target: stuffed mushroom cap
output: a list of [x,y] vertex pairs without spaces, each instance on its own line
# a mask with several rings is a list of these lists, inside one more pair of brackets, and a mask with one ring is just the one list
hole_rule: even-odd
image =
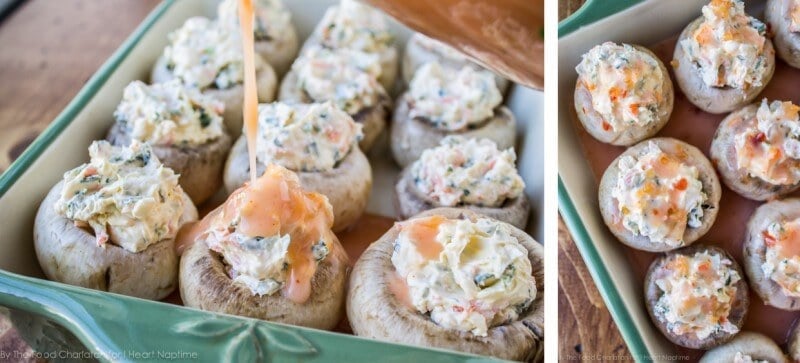
[[221,116],[224,105],[211,97],[203,95],[195,89],[186,88],[177,80],[148,86],[139,81],[134,81],[125,88],[123,99],[115,112],[116,121],[105,138],[113,145],[124,146],[130,145],[133,139],[150,143],[154,153],[162,163],[180,175],[179,183],[195,204],[199,205],[212,196],[220,188],[222,170],[231,142]]
[[442,140],[448,136],[454,135],[466,138],[484,138],[494,141],[500,149],[504,149],[514,147],[516,139],[516,119],[509,109],[503,105],[494,109],[492,115],[479,127],[457,131],[442,130],[433,125],[429,120],[423,117],[410,117],[410,102],[405,96],[401,96],[397,102],[390,130],[390,145],[394,159],[401,167],[405,167],[419,159],[423,151],[435,147],[440,144]]
[[[455,69],[459,69],[465,66],[470,66],[477,70],[484,70],[484,68],[459,51],[442,42],[426,36],[421,33],[414,33],[409,39],[405,48],[401,68],[403,80],[406,84],[410,84],[415,72],[423,65],[430,62],[437,62],[443,66]],[[495,74],[496,83],[501,93],[505,93],[510,83],[507,79]]]
[[[181,225],[197,219],[197,211],[189,198],[178,185],[176,176],[168,168],[164,168],[155,158],[147,157],[149,149],[135,144],[130,148],[115,148],[103,141],[94,143],[90,149],[93,161],[65,173],[64,179],[52,188],[40,206],[34,222],[34,245],[42,270],[49,279],[74,285],[149,299],[162,299],[172,292],[177,282],[177,258],[174,248],[174,238]],[[115,165],[115,158],[122,160]]]
[[332,329],[340,320],[343,312],[345,289],[347,278],[347,256],[330,228],[333,221],[332,210],[325,197],[320,194],[303,190],[296,175],[282,167],[271,164],[260,178],[233,193],[224,204],[179,236],[179,242],[184,249],[180,263],[180,290],[183,301],[187,306],[218,312],[322,329]]
[[[629,148],[609,165],[601,179],[598,193],[600,210],[606,224],[614,235],[623,243],[636,249],[654,252],[663,252],[690,245],[709,231],[717,216],[721,194],[721,187],[711,163],[696,147],[673,138],[652,138]],[[672,195],[682,195],[683,205],[678,204]],[[667,198],[645,198],[658,195],[670,196]],[[652,218],[660,215],[670,217],[665,219]],[[680,213],[668,213],[676,208]],[[644,172],[636,171],[639,167],[644,168]],[[624,203],[620,208],[620,197]]]
[[398,60],[397,49],[393,46],[394,37],[388,30],[387,18],[385,14],[363,2],[354,0],[342,0],[338,4],[329,7],[304,44],[300,52],[302,57],[310,48],[325,47],[336,51],[343,50],[357,52],[375,57],[379,68],[376,78],[385,90],[393,90],[396,81],[398,70]]
[[424,150],[434,147],[447,135],[458,135],[466,137],[491,139],[502,149],[514,146],[516,134],[516,120],[508,109],[502,106],[503,98],[495,83],[494,76],[488,71],[476,70],[467,66],[457,69],[449,69],[436,62],[424,64],[417,70],[408,90],[398,98],[391,129],[391,144],[393,156],[399,165],[406,166],[419,158]]
[[[542,247],[524,232],[502,222],[497,222],[514,237],[524,249],[532,267],[537,294],[534,300],[512,321],[488,328],[485,335],[445,327],[434,322],[429,315],[420,313],[407,304],[410,297],[403,297],[402,281],[397,274],[393,259],[394,245],[402,233],[402,226],[398,223],[364,252],[356,264],[352,273],[348,294],[347,307],[348,318],[355,334],[364,337],[412,345],[450,349],[514,360],[532,361],[541,358],[543,345],[543,264]],[[451,220],[467,220],[474,222],[486,217],[468,210],[448,208],[437,208],[423,213],[416,217],[421,219],[442,217]]]
[[[154,65],[150,76],[151,83],[162,83],[177,78],[188,87],[197,88],[205,94],[222,102],[225,106],[223,117],[226,126],[232,137],[237,137],[241,134],[243,125],[242,104],[244,95],[243,80],[243,56],[239,32],[202,17],[195,17],[187,20],[182,27],[169,35],[171,41]],[[273,68],[256,54],[256,85],[259,102],[268,102],[274,99],[277,87],[277,77]],[[214,44],[213,48],[207,45]]]
[[364,135],[359,144],[362,150],[368,151],[386,127],[392,102],[385,89],[377,82],[376,77],[380,72],[374,56],[366,53],[355,52],[347,49],[333,50],[320,47],[313,47],[305,51],[295,62],[282,81],[279,89],[278,100],[287,103],[299,103],[332,102],[339,108],[351,115],[356,122],[363,125]]
[[[225,106],[223,116],[226,128],[233,137],[237,137],[242,134],[243,122],[243,103],[244,91],[243,84],[240,83],[225,89],[210,87],[202,90],[203,94],[210,96],[222,102]],[[259,103],[269,102],[275,99],[277,84],[277,77],[273,69],[268,64],[258,61],[256,63],[262,65],[257,68],[256,75],[256,84]],[[151,76],[151,82],[156,83],[166,82],[176,78],[174,74],[167,68],[165,58],[162,57],[158,59]]]
[[799,107],[789,102],[774,101],[770,104],[765,98],[761,104],[751,104],[728,115],[720,124],[713,138],[710,151],[712,161],[721,175],[723,182],[733,191],[746,198],[760,201],[773,199],[790,193],[800,187],[800,154],[794,145],[800,141],[795,135],[800,129]]
[[577,69],[579,76],[575,86],[574,103],[578,118],[588,133],[601,142],[626,146],[634,144],[654,135],[668,123],[673,108],[674,92],[668,71],[659,58],[648,49],[638,45],[618,44],[607,42],[595,47],[584,55]]
[[[195,205],[201,205],[217,192],[222,184],[222,173],[225,161],[229,151],[231,143],[230,136],[226,133],[221,136],[207,143],[196,146],[175,147],[171,146],[153,146],[153,153],[167,166],[174,170],[180,176],[179,183]],[[106,139],[114,145],[124,146],[130,144],[131,136],[121,124],[115,123],[109,131]]]
[[411,164],[402,171],[395,188],[398,213],[401,219],[406,219],[430,209],[441,207],[454,207],[468,209],[522,229],[527,225],[530,204],[524,193],[524,183],[516,169],[513,149],[501,150],[489,139],[468,139],[452,136],[443,139],[439,146],[425,151],[420,159]]
[[795,68],[800,68],[800,21],[793,14],[797,12],[797,5],[791,0],[768,0],[765,12],[765,15],[769,28],[773,33],[773,39],[778,56],[791,66]]
[[310,285],[312,293],[304,303],[296,303],[286,298],[279,292],[272,295],[257,296],[248,287],[234,282],[228,275],[229,268],[220,254],[213,251],[203,242],[195,242],[180,256],[180,292],[182,300],[187,306],[210,311],[326,330],[334,328],[340,321],[344,312],[345,286],[347,277],[346,265],[323,260],[319,265]]
[[[259,133],[256,146],[256,175],[263,175],[267,163],[277,163],[296,171],[303,188],[325,195],[333,208],[334,218],[333,231],[342,231],[357,221],[365,210],[372,185],[372,169],[366,157],[357,144],[361,126],[353,122],[350,116],[329,104],[295,105],[272,104],[261,106]],[[246,137],[242,135],[231,150],[225,169],[224,178],[226,189],[230,194],[250,179],[249,155]],[[283,121],[274,121],[277,116]]]
[[752,288],[766,304],[785,310],[800,310],[800,282],[792,276],[792,267],[800,264],[800,256],[793,254],[794,249],[792,236],[796,233],[800,219],[800,199],[791,198],[783,200],[771,201],[760,206],[752,215],[747,225],[747,230],[743,247],[744,267]]
[[754,361],[766,361],[772,363],[788,363],[789,361],[778,345],[771,339],[759,333],[751,332],[742,332],[725,344],[710,350],[703,355],[699,362],[704,363],[727,362],[736,362],[737,358],[741,360],[748,357]]
[[[59,182],[50,191],[41,205],[36,216],[34,226],[34,247],[41,267],[48,279],[72,285],[147,299],[158,300],[165,298],[177,287],[178,258],[175,252],[174,239],[165,239],[151,245],[139,252],[132,252],[109,242],[103,247],[97,245],[95,234],[76,226],[74,222],[56,213],[54,206],[60,196],[63,182]],[[183,223],[197,219],[197,212],[189,197],[185,196],[185,209],[182,215]]]
[[[254,16],[254,45],[256,53],[272,66],[277,74],[281,76],[286,73],[298,52],[299,42],[295,27],[291,19],[291,14],[281,0],[258,0],[253,2]],[[240,27],[238,15],[238,0],[225,0],[220,3],[217,8],[220,23],[231,28],[235,31],[239,31]]]
[[[766,36],[766,26],[758,20],[744,13],[744,2],[733,0],[726,0],[711,3],[703,8],[704,15],[690,23],[682,32],[676,45],[672,63],[677,84],[689,100],[697,107],[707,112],[718,114],[732,111],[745,105],[755,99],[771,80],[775,67],[775,51],[770,40]],[[735,39],[720,39],[717,34],[731,34]]]
[[[654,324],[673,343],[690,349],[709,349],[723,344],[731,340],[742,328],[748,311],[749,303],[749,290],[741,269],[733,257],[719,247],[696,245],[665,253],[656,259],[650,266],[645,279],[644,293],[647,310]],[[690,307],[704,304],[724,314],[725,319],[715,320],[713,314],[703,309],[694,310]],[[687,296],[680,292],[715,291],[711,296],[695,295]],[[681,301],[683,310],[676,310],[673,301]],[[717,298],[717,294],[726,295],[726,299]],[[681,272],[673,273],[678,268]],[[705,284],[704,288],[697,284]]]

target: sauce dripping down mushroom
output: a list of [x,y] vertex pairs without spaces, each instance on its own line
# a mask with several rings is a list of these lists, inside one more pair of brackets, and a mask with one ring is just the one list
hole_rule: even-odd
[[336,236],[332,233],[333,213],[326,197],[320,194],[303,190],[296,175],[287,169],[273,164],[268,165],[261,178],[256,175],[255,147],[257,128],[257,100],[253,29],[253,6],[251,0],[240,0],[239,17],[243,42],[244,64],[244,95],[243,110],[245,130],[248,145],[251,181],[232,193],[224,203],[211,212],[200,221],[184,227],[176,239],[176,248],[179,254],[205,235],[210,228],[231,225],[235,218],[239,218],[238,228],[241,233],[251,236],[289,235],[291,239],[287,253],[289,269],[287,279],[282,291],[284,297],[296,303],[304,303],[311,295],[311,283],[318,266],[311,247],[319,241],[325,241],[329,253],[326,258],[336,267],[341,263],[347,263],[348,259]]
[[313,255],[312,246],[319,241],[324,241],[329,252],[326,258],[336,267],[341,263],[347,263],[347,257],[338,240],[331,230],[333,219],[332,209],[325,196],[314,192],[307,192],[302,189],[296,176],[289,170],[271,163],[262,175],[253,183],[247,183],[242,187],[233,192],[223,204],[212,211],[199,222],[183,228],[177,239],[178,248],[180,252],[196,241],[205,237],[209,230],[223,226],[231,226],[238,217],[238,231],[249,236],[262,236],[289,235],[291,241],[287,251],[288,276],[283,289],[283,296],[296,303],[304,303],[311,296],[311,282],[317,270],[317,262]]
[[416,219],[412,221],[401,224],[401,228],[408,228],[410,237],[418,251],[426,260],[437,260],[444,248],[436,239],[440,225],[447,220],[442,216],[436,215],[422,219]]

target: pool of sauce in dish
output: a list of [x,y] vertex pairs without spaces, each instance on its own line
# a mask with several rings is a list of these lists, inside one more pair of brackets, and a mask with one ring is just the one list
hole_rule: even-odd
[[[669,122],[656,136],[665,136],[680,139],[699,148],[708,157],[712,139],[718,125],[727,114],[715,115],[703,111],[691,104],[681,92],[675,80],[670,63],[677,39],[675,36],[650,47],[668,68],[675,90],[674,109]],[[722,194],[717,218],[710,231],[697,242],[722,247],[733,256],[741,266],[742,249],[747,221],[753,212],[761,203],[746,199],[728,189],[721,180]],[[772,338],[779,344],[786,343],[795,321],[800,316],[800,312],[788,312],[765,305],[751,289],[749,311],[743,330],[760,332]],[[573,122],[586,158],[598,183],[607,166],[624,151],[625,147],[614,146],[599,142],[589,135],[578,122],[574,108],[571,104]],[[800,82],[800,70],[791,68],[778,58],[774,76],[763,92],[754,102],[759,102],[765,97],[771,100],[791,100],[796,104],[800,103],[800,95],[797,91],[797,86]],[[658,254],[634,250],[620,243],[639,281],[643,284],[647,269]],[[695,361],[702,355],[703,351],[683,348],[676,345],[676,353],[689,356]],[[794,197],[800,196],[800,191],[790,195]],[[642,300],[642,309],[646,309]]]
[[[393,226],[396,220],[388,217],[365,213],[361,217],[355,224],[346,230],[336,234],[349,257],[351,267],[348,271],[348,273],[352,271],[352,267],[360,257],[363,252],[374,242],[382,236]],[[337,326],[333,331],[349,334],[353,334],[345,315]]]
[[475,59],[481,64],[514,81],[536,89],[542,89],[544,85],[544,39],[543,35],[544,13],[544,0],[436,0],[367,0],[372,4],[381,9],[411,28],[452,45]]

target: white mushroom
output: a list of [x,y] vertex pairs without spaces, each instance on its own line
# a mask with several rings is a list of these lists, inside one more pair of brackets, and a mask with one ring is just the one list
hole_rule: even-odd
[[[543,276],[543,262],[542,247],[523,231],[510,226],[511,232],[527,251],[532,267],[538,293],[528,309],[520,314],[517,320],[489,328],[486,336],[445,328],[433,322],[428,315],[423,315],[402,303],[391,287],[396,276],[395,268],[391,260],[395,241],[401,232],[397,224],[364,252],[352,271],[347,303],[348,319],[356,335],[411,345],[451,349],[506,359],[530,361],[541,359],[543,346]],[[474,222],[481,216],[471,211],[448,208],[438,208],[423,213],[417,217],[440,215],[450,219],[468,219]]]

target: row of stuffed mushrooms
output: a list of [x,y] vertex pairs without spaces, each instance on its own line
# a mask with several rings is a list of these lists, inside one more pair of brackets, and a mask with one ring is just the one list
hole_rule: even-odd
[[[800,68],[800,18],[796,15],[797,7],[789,0],[767,0],[766,23],[746,14],[742,0],[713,1],[702,9],[702,15],[686,27],[677,40],[670,65],[679,88],[690,102],[703,111],[715,114],[729,113],[753,102],[769,83],[775,72],[776,54],[791,67]],[[574,95],[575,109],[580,122],[587,132],[599,141],[614,145],[629,146],[653,136],[667,124],[672,113],[674,101],[674,87],[668,68],[652,51],[641,45],[607,42],[593,48],[585,54],[576,69],[578,75]]]
[[[543,335],[543,267],[541,246],[523,231],[530,210],[514,160],[515,119],[501,101],[508,82],[478,66],[452,48],[417,33],[409,41],[403,64],[403,83],[409,89],[399,97],[391,125],[393,156],[404,169],[396,187],[396,205],[401,221],[371,246],[353,268],[336,235],[356,222],[365,210],[372,183],[371,165],[365,155],[389,123],[392,102],[387,89],[396,85],[397,55],[383,15],[366,5],[348,0],[329,8],[309,39],[300,47],[287,10],[276,0],[256,0],[254,27],[259,105],[255,153],[257,179],[251,181],[247,138],[242,134],[242,60],[236,1],[225,0],[218,7],[218,19],[192,18],[168,37],[170,42],[154,66],[150,85],[136,80],[126,87],[106,140],[94,142],[89,149],[90,161],[64,174],[39,207],[34,228],[35,250],[46,277],[59,282],[149,299],[163,299],[178,287],[185,306],[322,329],[333,329],[343,317],[347,301],[349,322],[356,334],[391,341],[452,349],[519,360],[541,359]],[[210,199],[223,185],[228,199],[199,221],[197,206]],[[276,79],[287,71],[279,88]]]
[[[574,96],[577,118],[589,134],[601,142],[629,147],[610,164],[601,178],[598,192],[600,212],[610,231],[619,241],[635,249],[661,253],[651,265],[643,283],[646,306],[654,324],[673,343],[693,349],[711,349],[704,359],[710,361],[741,359],[786,361],[784,354],[772,340],[757,333],[740,333],[748,311],[750,287],[765,303],[783,310],[800,311],[800,251],[793,247],[800,217],[800,199],[781,199],[800,187],[800,126],[799,107],[788,101],[768,101],[752,104],[773,76],[775,65],[774,40],[781,59],[797,68],[798,52],[788,48],[800,38],[791,1],[770,0],[767,6],[768,25],[745,13],[743,0],[715,0],[702,8],[702,15],[683,30],[676,44],[671,66],[680,90],[693,105],[708,113],[730,113],[719,125],[711,143],[708,159],[701,150],[681,140],[655,136],[670,120],[675,97],[669,71],[654,53],[642,46],[607,42],[591,49],[576,68],[578,75]],[[712,227],[719,211],[722,192],[719,176],[728,188],[747,199],[766,202],[751,215],[742,247],[744,270],[725,249],[697,243]]]

